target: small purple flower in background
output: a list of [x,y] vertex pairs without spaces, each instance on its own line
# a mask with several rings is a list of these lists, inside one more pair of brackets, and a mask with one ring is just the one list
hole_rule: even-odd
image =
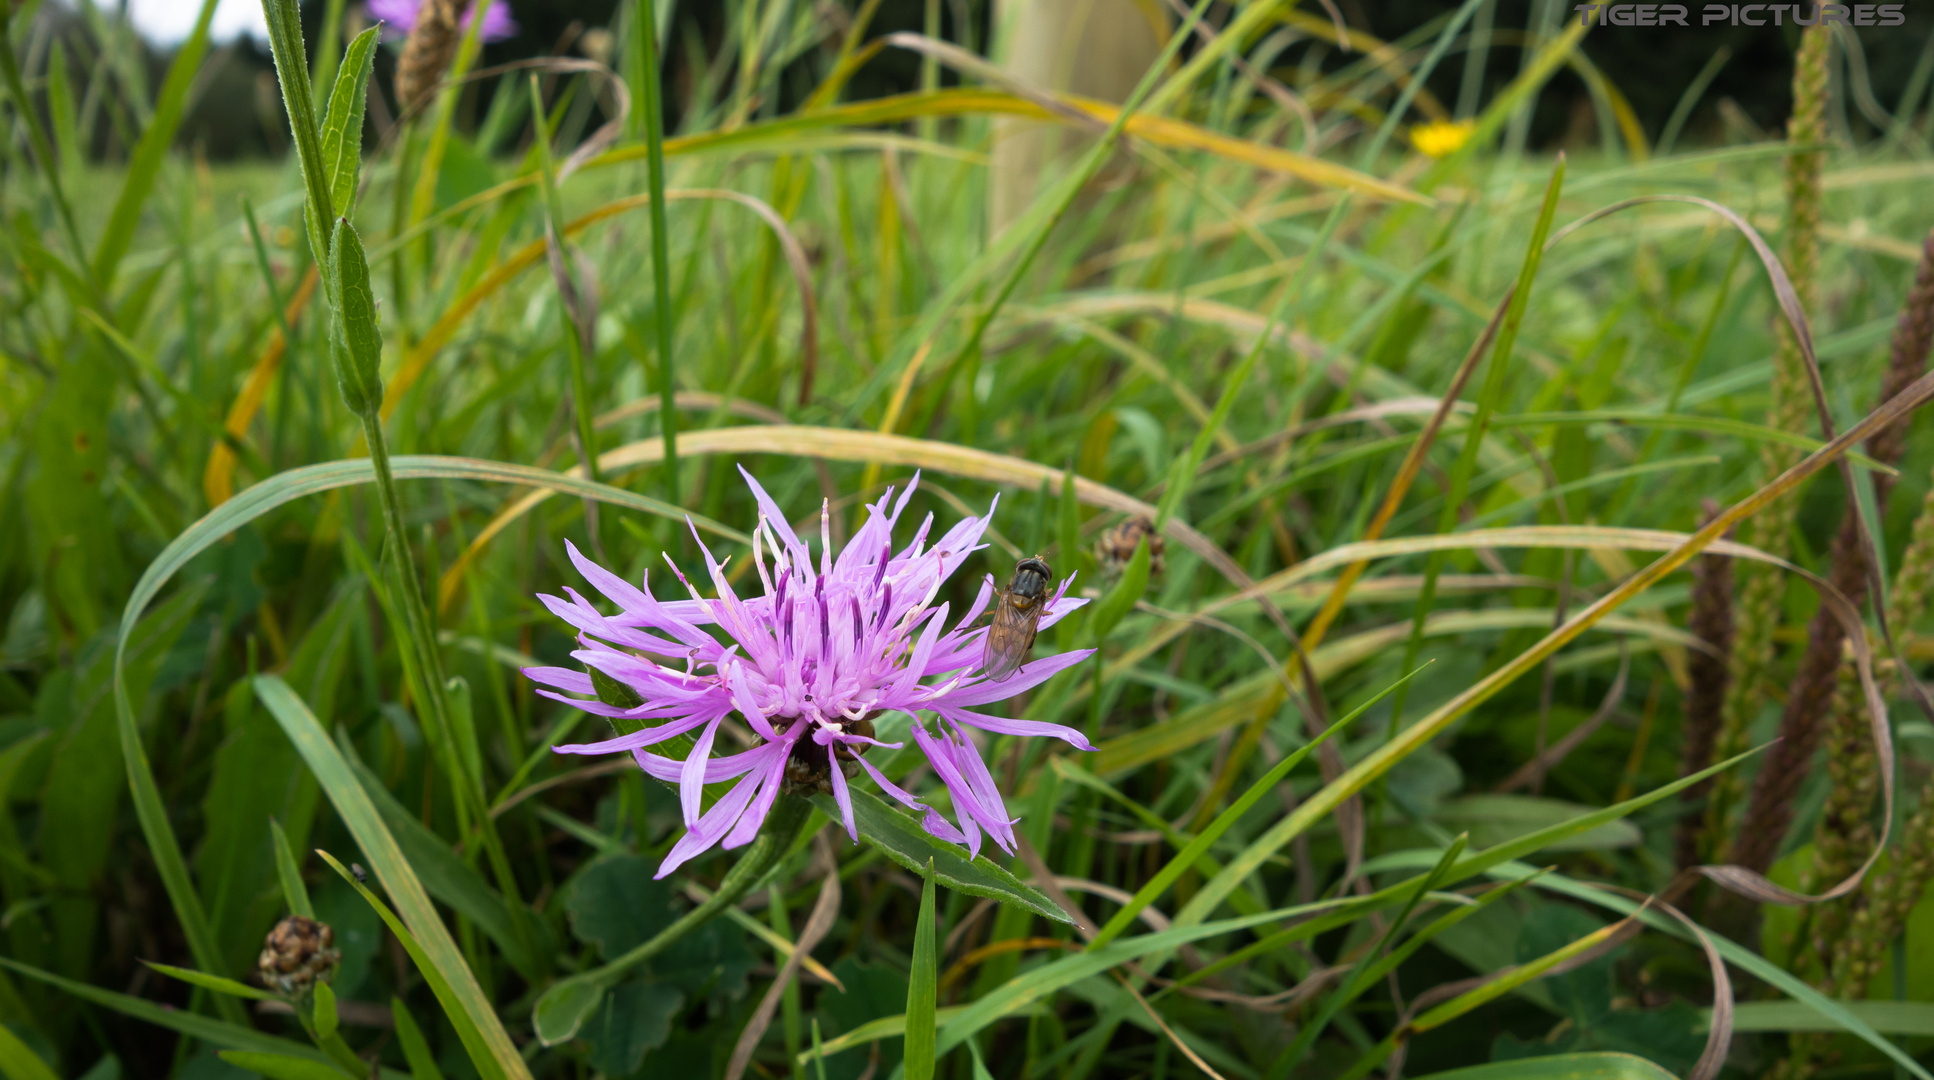
[[[850,837],[858,838],[844,764],[856,763],[894,800],[924,813],[927,832],[978,854],[983,831],[1010,854],[1016,843],[1004,802],[967,729],[1021,736],[1054,736],[1084,750],[1094,749],[1077,730],[1056,724],[996,717],[974,710],[1032,688],[1093,654],[1080,649],[1031,661],[1000,683],[981,677],[986,629],[973,626],[997,594],[989,578],[963,617],[947,629],[949,605],[930,606],[941,586],[975,550],[991,516],[963,519],[928,549],[929,514],[908,546],[894,553],[891,533],[919,478],[894,503],[892,489],[868,509],[867,522],[834,559],[824,508],[818,564],[767,493],[741,468],[761,510],[751,554],[763,594],[740,599],[701,540],[716,599],[703,599],[673,564],[691,600],[660,601],[587,559],[572,545],[568,554],[589,583],[622,610],[606,617],[571,588],[567,600],[541,595],[548,608],[580,631],[576,659],[633,689],[644,703],[631,709],[582,698],[595,692],[586,672],[553,666],[524,669],[543,694],[598,715],[644,721],[644,730],[601,742],[554,747],[561,753],[597,754],[627,751],[652,776],[677,784],[686,829],[656,873],[660,878],[718,843],[730,849],[752,841],[781,790],[830,790]],[[892,710],[912,716],[911,735],[951,794],[957,825],[886,778],[864,755],[870,747],[901,748],[874,740],[873,718]],[[736,713],[748,730],[750,750],[714,758],[720,727]],[[1050,598],[1040,623],[1046,628],[1087,601],[1065,596],[1071,577]],[[684,761],[651,754],[645,748],[693,732],[694,748]],[[743,778],[708,810],[700,811],[703,784]],[[916,714],[937,715],[931,732]],[[701,628],[722,630],[726,644]]]
[[[417,15],[425,0],[368,0],[366,5],[369,18],[384,24],[384,37],[399,38],[407,35],[414,26]],[[492,43],[506,40],[515,36],[520,31],[505,0],[492,0],[484,10],[482,33],[483,41]],[[477,4],[472,0],[461,22],[466,32],[475,16]]]

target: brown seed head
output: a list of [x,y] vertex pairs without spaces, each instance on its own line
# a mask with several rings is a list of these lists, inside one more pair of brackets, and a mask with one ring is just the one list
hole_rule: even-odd
[[308,991],[318,979],[326,979],[340,960],[340,952],[333,947],[333,930],[329,925],[301,915],[291,915],[280,921],[267,935],[258,960],[258,972],[265,985],[284,994],[295,995]]

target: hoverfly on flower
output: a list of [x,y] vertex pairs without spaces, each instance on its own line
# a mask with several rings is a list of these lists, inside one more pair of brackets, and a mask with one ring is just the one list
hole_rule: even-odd
[[[567,545],[572,563],[619,613],[606,615],[573,589],[539,599],[580,634],[574,658],[637,696],[601,694],[587,671],[560,667],[525,668],[543,694],[595,714],[643,723],[643,730],[597,742],[554,747],[559,753],[630,753],[646,773],[677,786],[685,832],[657,871],[660,878],[714,845],[736,848],[752,841],[781,792],[826,789],[837,803],[845,830],[857,839],[847,771],[864,771],[887,796],[923,814],[928,833],[978,853],[983,832],[1010,854],[1016,849],[1013,824],[972,733],[1057,737],[1084,751],[1094,749],[1080,732],[1063,725],[989,715],[978,709],[1029,690],[1093,654],[1085,648],[1028,661],[1025,650],[989,649],[992,628],[976,626],[998,594],[989,578],[958,621],[937,597],[942,586],[980,545],[992,515],[964,518],[929,546],[930,514],[907,545],[895,551],[891,536],[919,481],[866,507],[867,520],[840,552],[832,550],[829,507],[823,505],[817,559],[764,489],[741,469],[760,509],[751,555],[761,593],[740,598],[709,549],[699,542],[715,597],[704,597],[674,564],[671,571],[690,598],[659,600],[646,580],[634,586]],[[871,747],[901,748],[875,739],[878,718],[895,711],[911,718],[910,734],[951,796],[954,822],[888,779],[866,753]],[[1031,607],[1028,638],[1087,602],[1067,595],[1072,577],[1054,586],[1045,562],[1024,560]],[[750,749],[716,757],[712,751],[727,722],[740,726]],[[682,761],[650,750],[686,733],[695,741]],[[702,810],[704,785],[736,780],[728,792]]]

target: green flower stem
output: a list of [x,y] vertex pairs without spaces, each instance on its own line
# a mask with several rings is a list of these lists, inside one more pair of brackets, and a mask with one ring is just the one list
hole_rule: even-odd
[[666,232],[663,124],[656,32],[657,24],[654,0],[637,0],[633,22],[640,67],[639,106],[642,112],[647,154],[648,187],[650,195],[651,249],[656,338],[659,364],[660,422],[664,448],[663,459],[666,481],[666,502],[678,503],[678,466],[676,448],[677,414],[674,403],[675,368],[672,347],[672,311],[669,283],[669,258]]
[[520,891],[494,822],[483,801],[482,778],[463,765],[455,743],[455,731],[447,695],[448,681],[432,618],[426,604],[413,555],[406,543],[400,506],[379,413],[374,407],[361,414],[387,537],[397,561],[407,633],[417,657],[422,684],[419,694],[432,718],[454,786],[460,793],[456,801],[465,833],[473,822],[480,830],[494,874],[517,920],[520,936],[529,929],[524,925]]

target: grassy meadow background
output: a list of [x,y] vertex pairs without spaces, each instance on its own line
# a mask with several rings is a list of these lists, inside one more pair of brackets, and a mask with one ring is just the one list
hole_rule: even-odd
[[[111,13],[15,0],[7,24],[0,219],[0,1071],[3,1077],[411,1077],[1236,1078],[1781,1076],[1934,1078],[1934,729],[1913,673],[1934,654],[1934,434],[1917,416],[1934,313],[1933,27],[1917,9],[1885,39],[1825,27],[1705,56],[1628,88],[1591,62],[1601,40],[1558,5],[1451,4],[1375,35],[1361,11],[1267,0],[1161,8],[1114,104],[1065,94],[1066,74],[994,67],[988,4],[629,0],[558,38],[534,10],[515,57],[461,35],[416,64],[420,100],[398,98],[405,45],[364,36],[358,5],[269,0],[276,67],[246,67],[199,33],[160,61]],[[682,829],[676,794],[623,759],[554,756],[551,744],[608,738],[607,722],[535,694],[521,666],[570,663],[575,639],[535,596],[582,586],[567,541],[634,582],[666,557],[702,576],[688,513],[743,588],[757,509],[736,468],[753,473],[807,536],[850,537],[865,503],[921,474],[911,512],[944,528],[1000,499],[986,545],[940,595],[957,606],[1035,552],[1096,601],[1036,647],[1101,652],[1007,708],[1084,730],[1099,750],[1000,736],[981,745],[1026,845],[969,860],[875,799],[854,846],[819,807],[797,833],[651,875]],[[291,913],[328,923],[339,958],[327,980],[289,992],[255,976],[265,934]],[[209,158],[209,100],[262,121],[259,154]],[[947,795],[913,746],[867,759],[944,809]],[[1162,559],[1096,549],[1134,517],[1157,523]],[[1000,142],[1047,130],[1058,150],[1034,176]],[[1726,862],[1827,902],[1777,905],[1758,876],[1687,873]],[[990,216],[994,185],[1020,192],[1010,221]]]

